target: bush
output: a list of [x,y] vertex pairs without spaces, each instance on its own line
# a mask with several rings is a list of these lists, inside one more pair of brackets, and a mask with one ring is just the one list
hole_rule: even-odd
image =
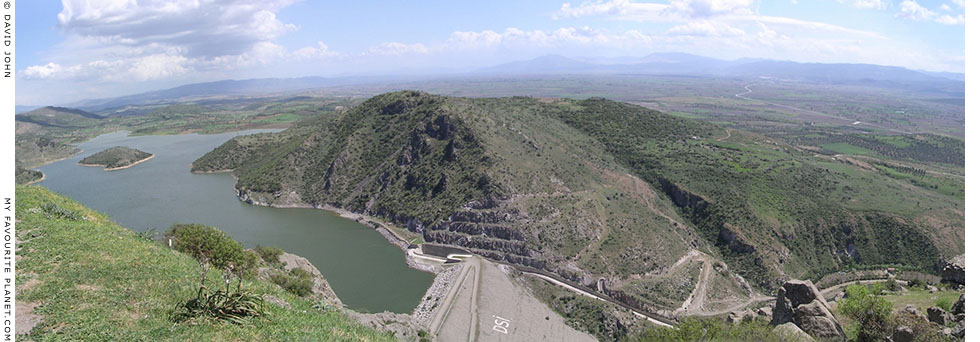
[[282,266],[285,264],[280,261],[279,257],[283,252],[283,250],[277,247],[271,246],[266,246],[256,245],[255,250],[261,257],[266,262],[275,266]]
[[901,287],[895,279],[891,278],[884,282],[884,289],[888,291],[894,292],[902,290],[901,289]]
[[632,339],[634,341],[751,341],[783,341],[792,340],[791,336],[784,336],[774,331],[772,326],[763,320],[746,320],[734,325],[725,322],[719,318],[706,318],[688,317],[681,320],[674,328],[658,327],[647,330]]
[[858,325],[858,332],[857,341],[882,341],[891,335],[889,320],[891,315],[892,303],[880,296],[884,286],[879,283],[870,288],[863,285],[851,285],[846,288],[846,297],[840,301],[838,308],[839,312],[855,320]]
[[78,212],[62,207],[54,203],[49,202],[42,205],[41,209],[46,213],[48,218],[58,218],[65,219],[73,221],[81,221],[87,218]]
[[947,312],[951,312],[953,301],[948,298],[939,298],[935,303],[936,306],[941,308]]
[[[255,274],[259,256],[254,252],[246,252],[240,244],[229,236],[216,228],[199,224],[175,224],[165,233],[166,237],[172,240],[174,248],[195,258],[199,263],[201,278],[197,296],[177,305],[171,319],[177,323],[198,317],[228,321],[238,324],[244,323],[244,318],[263,315],[262,298],[241,290],[243,277]],[[221,271],[224,281],[224,290],[211,291],[206,287],[207,273],[210,267],[214,267]],[[233,277],[238,279],[236,291],[231,293],[230,283]]]
[[247,253],[239,243],[223,232],[214,227],[198,224],[175,224],[166,232],[165,236],[173,240],[173,246],[177,250],[190,255],[199,261],[202,269],[202,287],[203,287],[207,269],[211,266],[223,271],[227,281],[230,276],[237,276],[240,280],[245,275],[253,273],[257,263],[254,256]]
[[312,275],[306,271],[298,268],[294,268],[289,273],[276,273],[271,276],[272,281],[287,291],[301,297],[307,296],[312,294],[313,281],[312,280]]
[[155,241],[158,234],[157,230],[155,228],[151,228],[145,231],[135,233],[139,239],[152,242]]
[[919,278],[914,278],[910,280],[909,279],[908,283],[911,288],[925,289],[927,285],[925,281]]

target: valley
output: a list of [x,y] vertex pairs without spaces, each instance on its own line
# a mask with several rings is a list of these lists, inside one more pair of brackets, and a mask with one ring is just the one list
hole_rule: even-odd
[[[212,192],[234,194],[247,204],[283,208],[335,208],[398,236],[404,245],[423,243],[455,246],[507,271],[509,280],[549,307],[564,324],[603,340],[617,340],[690,317],[715,317],[768,305],[781,284],[790,279],[820,279],[843,271],[899,267],[910,272],[936,273],[939,263],[964,252],[964,146],[954,129],[957,121],[908,121],[905,125],[860,114],[823,114],[835,108],[835,90],[820,87],[821,101],[775,95],[769,87],[807,92],[815,85],[768,82],[752,85],[740,80],[681,79],[658,75],[665,82],[628,90],[606,88],[589,75],[557,80],[502,79],[475,86],[465,80],[452,83],[455,95],[482,94],[478,97],[454,97],[407,90],[366,97],[381,88],[346,86],[310,91],[277,100],[244,98],[129,107],[89,115],[65,108],[43,108],[18,121],[18,163],[42,166],[40,176],[25,167],[17,179],[59,189],[133,227],[167,226],[167,222],[149,223],[139,213],[110,208],[64,183],[59,159],[77,160],[88,139],[114,130],[107,143],[146,136],[210,136],[216,148],[182,156],[185,164],[166,166],[167,172],[227,179],[216,183]],[[347,285],[365,281],[341,275],[321,268],[346,306],[363,308]],[[287,250],[310,258],[317,267],[329,265],[302,247],[271,238]],[[270,241],[252,228],[235,238],[264,245]],[[222,137],[245,128],[275,128],[274,132]],[[437,90],[446,85],[428,80],[403,86]],[[673,97],[646,97],[636,91],[664,92],[678,86]],[[158,172],[161,164],[155,159],[132,171]],[[541,89],[578,89],[568,98]],[[470,287],[461,294],[439,299],[479,297]],[[379,310],[393,299],[379,299],[366,310]],[[633,100],[615,101],[591,96],[620,90],[610,97]],[[526,91],[537,96],[489,97]],[[632,81],[618,76],[606,76],[610,84]],[[419,303],[407,298],[400,312]],[[410,249],[395,259],[412,260]],[[462,334],[491,331],[483,327]],[[538,87],[552,81],[557,88]],[[457,281],[476,283],[462,275]]]

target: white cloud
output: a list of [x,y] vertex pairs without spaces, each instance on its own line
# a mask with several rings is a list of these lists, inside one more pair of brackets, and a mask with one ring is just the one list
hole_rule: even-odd
[[[592,16],[605,16],[621,20],[659,22],[673,22],[689,24],[693,21],[715,21],[711,25],[719,26],[734,22],[761,22],[778,25],[799,27],[804,29],[848,33],[871,37],[880,37],[878,33],[852,29],[825,23],[782,17],[761,15],[755,8],[757,4],[755,0],[670,0],[669,4],[645,3],[635,2],[631,0],[617,0],[603,1],[588,1],[577,6],[565,2],[553,18],[572,18]],[[848,0],[856,6],[884,6],[881,0]]]
[[696,21],[670,28],[667,33],[671,35],[702,36],[711,36],[715,37],[724,36],[741,36],[745,34],[745,31],[731,26],[721,22],[702,20],[700,21]]
[[886,3],[882,0],[837,0],[842,3],[847,3],[853,6],[860,9],[875,9],[880,10],[886,8]]
[[23,73],[25,77],[32,79],[45,79],[66,78],[70,78],[80,70],[81,66],[64,67],[56,63],[49,63],[45,65],[41,65],[31,66],[25,69]]
[[936,18],[935,21],[942,24],[949,25],[957,25],[965,23],[965,17],[962,15],[958,15],[954,17],[950,15],[943,15]]
[[337,52],[333,51],[328,48],[328,46],[321,41],[319,41],[316,47],[310,46],[298,49],[292,53],[292,55],[301,59],[307,59],[325,57],[335,57],[341,55]]
[[571,3],[563,3],[559,11],[552,17],[557,18],[574,18],[594,16],[641,16],[645,17],[658,15],[666,9],[668,5],[651,3],[634,3],[630,0],[613,0],[607,1],[600,0],[596,1],[588,1],[573,7]]
[[678,13],[683,16],[687,16],[695,18],[700,18],[721,15],[746,15],[754,13],[753,7],[755,4],[755,0],[672,0],[667,11]]
[[965,6],[965,0],[952,0],[952,2],[960,8],[964,8]]
[[530,49],[539,48],[597,46],[618,47],[624,47],[641,44],[646,47],[653,41],[653,37],[636,30],[630,30],[620,34],[610,34],[603,31],[590,28],[586,26],[581,28],[569,27],[559,28],[551,31],[535,30],[522,30],[515,28],[508,28],[501,32],[487,30],[478,32],[466,31],[453,32],[444,45],[439,48],[443,50],[486,49],[497,48],[515,49],[522,48]]
[[300,49],[291,54],[273,41],[284,34],[299,29],[294,25],[281,22],[276,15],[279,10],[299,0],[62,0],[62,11],[57,15],[58,23],[66,39],[49,50],[47,64],[28,66],[22,73],[26,79],[96,80],[127,83],[152,80],[160,80],[212,70],[227,70],[247,66],[274,63],[287,58],[309,58],[333,55],[324,45]]
[[369,48],[365,54],[367,55],[386,56],[399,56],[411,54],[426,54],[430,51],[426,46],[420,43],[410,44],[406,44],[398,42],[388,42]]
[[943,10],[946,11],[950,11],[953,9],[947,4],[943,4],[939,7]]
[[933,18],[936,14],[933,12],[922,6],[913,0],[904,0],[900,5],[900,11],[899,16],[911,19],[918,20],[925,20]]
[[[937,13],[924,7],[914,0],[904,0],[899,6],[901,11],[896,16],[914,20],[928,20],[947,25],[959,25],[965,23],[965,17],[962,15],[953,16],[949,15],[940,15]],[[956,5],[962,5],[962,1],[961,1]]]
[[188,61],[185,57],[178,55],[168,55],[158,54],[139,58],[129,69],[129,74],[141,81],[161,79],[183,74],[189,71],[182,65]]
[[734,14],[743,15],[754,13],[755,0],[672,0],[667,4],[640,2],[635,2],[631,0],[611,0],[607,1],[600,0],[596,1],[587,1],[576,6],[564,2],[558,12],[554,14],[552,18],[575,18],[595,16],[610,16],[625,20],[648,21],[678,21],[687,18],[705,18],[713,16]]
[[112,43],[138,47],[150,44],[159,44],[177,48],[187,57],[211,57],[239,54],[249,50],[254,44],[264,41],[270,41],[283,34],[298,29],[295,25],[285,24],[277,19],[275,12],[296,0],[231,0],[215,1],[201,0],[183,1],[161,0],[63,0],[63,9],[58,15],[59,26],[67,33],[80,36],[102,38]]

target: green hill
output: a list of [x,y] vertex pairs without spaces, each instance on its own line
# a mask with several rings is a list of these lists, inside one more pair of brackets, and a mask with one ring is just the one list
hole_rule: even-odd
[[48,106],[15,116],[17,121],[34,123],[43,126],[51,126],[65,128],[81,128],[99,124],[99,121],[103,119],[101,116],[76,109]]
[[[599,277],[606,278],[613,293],[651,306],[664,301],[655,284],[680,258],[695,248],[727,262],[733,270],[761,288],[772,289],[789,277],[815,278],[850,265],[901,264],[932,270],[942,255],[955,255],[963,251],[963,198],[916,186],[847,164],[817,157],[774,140],[724,129],[706,122],[679,118],[633,105],[601,99],[586,100],[515,98],[472,99],[435,96],[416,91],[381,94],[340,115],[312,119],[279,133],[235,138],[194,162],[193,172],[234,170],[241,199],[258,204],[332,206],[383,217],[425,236],[425,240],[463,246],[487,257],[554,271],[568,278],[593,286]],[[665,302],[684,302],[684,293]]]
[[90,166],[102,166],[108,170],[124,168],[134,165],[153,157],[152,154],[139,150],[121,146],[117,146],[99,152],[86,157],[79,161],[79,165]]
[[[26,324],[21,309],[43,318],[23,339],[38,341],[61,340],[108,341],[295,341],[299,340],[338,341],[381,341],[394,340],[391,336],[362,326],[335,308],[318,305],[310,300],[297,297],[269,282],[249,279],[244,287],[262,296],[273,296],[284,300],[289,306],[282,307],[267,302],[268,316],[249,318],[245,324],[206,322],[202,324],[175,324],[168,318],[175,305],[195,295],[200,281],[199,264],[189,256],[170,250],[164,245],[141,238],[135,233],[112,222],[110,218],[38,186],[16,186],[18,256],[18,324]],[[208,280],[210,284],[222,284],[221,276],[212,269]]]

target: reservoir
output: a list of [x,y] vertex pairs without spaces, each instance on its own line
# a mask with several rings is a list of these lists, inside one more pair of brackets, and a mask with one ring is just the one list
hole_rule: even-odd
[[[406,265],[404,253],[371,228],[327,211],[314,209],[289,209],[254,206],[239,201],[234,190],[235,179],[229,174],[192,174],[189,169],[192,162],[234,136],[262,132],[254,130],[210,135],[128,136],[128,132],[117,132],[103,135],[78,145],[82,152],[70,158],[39,168],[47,178],[38,184],[65,195],[109,216],[121,225],[137,231],[152,229],[162,233],[174,223],[199,223],[214,226],[229,234],[249,249],[257,244],[277,246],[288,252],[307,258],[321,271],[343,303],[352,309],[364,312],[380,312],[411,313],[433,281],[434,275],[410,268]],[[116,171],[105,171],[101,168],[80,166],[76,163],[84,157],[114,146],[125,146],[155,154],[154,158],[130,168]]]

